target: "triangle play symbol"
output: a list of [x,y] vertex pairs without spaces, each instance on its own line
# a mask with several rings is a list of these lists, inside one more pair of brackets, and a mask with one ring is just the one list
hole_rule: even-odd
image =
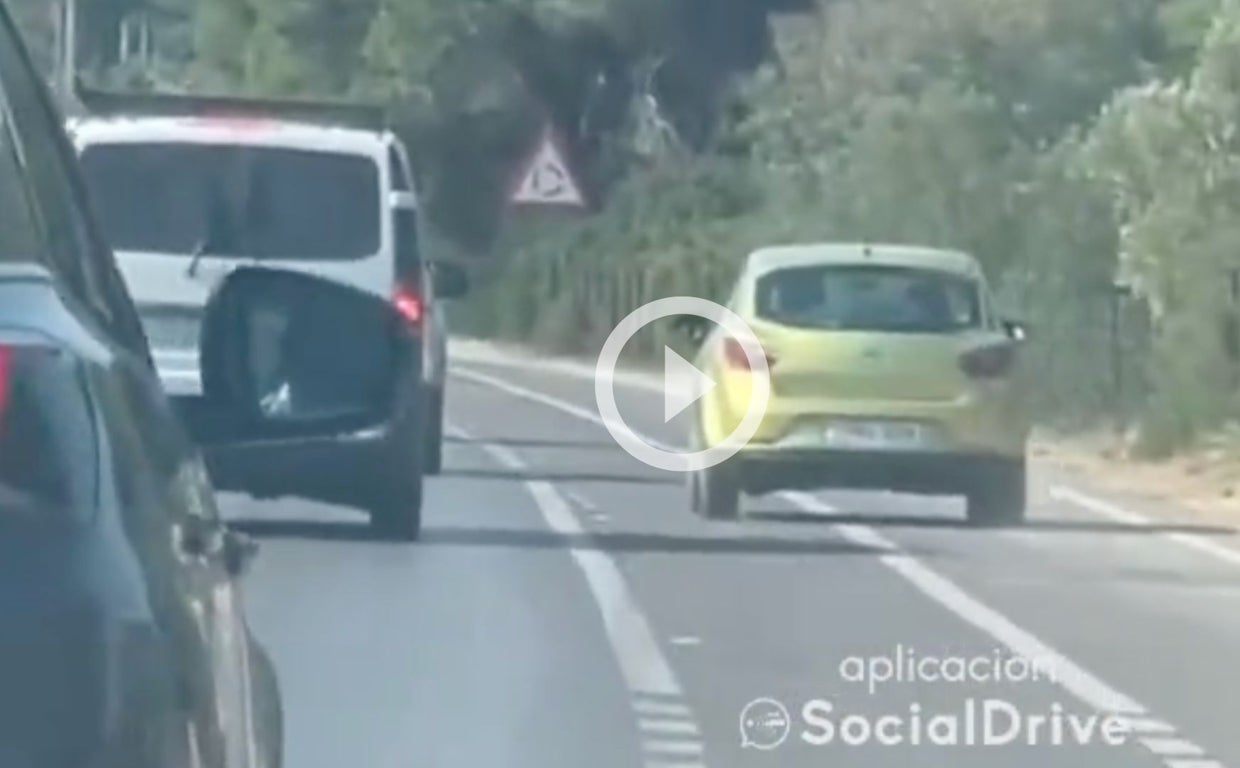
[[699,369],[669,347],[665,346],[664,365],[664,418],[667,423],[711,390],[717,386],[716,382]]

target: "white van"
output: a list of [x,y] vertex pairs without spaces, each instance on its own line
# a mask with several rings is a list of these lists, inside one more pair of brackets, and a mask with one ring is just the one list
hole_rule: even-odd
[[[416,199],[404,149],[392,133],[247,116],[188,116],[89,117],[69,124],[98,219],[113,248],[125,280],[142,313],[153,349],[161,356],[193,351],[198,337],[198,314],[216,283],[236,266],[264,263],[313,273],[387,297],[409,295],[419,302],[426,286],[416,241]],[[407,212],[409,242],[398,243],[401,211]]]
[[[443,442],[444,330],[437,322],[436,299],[458,296],[467,288],[464,272],[452,265],[437,265],[434,274],[419,250],[418,202],[405,148],[382,124],[382,114],[360,107],[186,96],[107,94],[105,108],[68,125],[97,218],[140,313],[158,366],[169,388],[197,387],[197,351],[202,310],[216,285],[238,265],[261,265],[303,271],[356,287],[389,300],[407,323],[409,380],[421,383],[410,392],[399,423],[373,437],[373,447],[359,438],[309,452],[291,445],[286,455],[255,463],[254,471],[268,473],[272,495],[304,489],[306,477],[322,481],[316,499],[366,506],[377,527],[400,538],[416,538],[420,529],[420,475],[438,472]],[[400,488],[355,499],[362,488]],[[368,482],[375,470],[382,474],[381,481]],[[96,105],[106,95],[95,92]]]

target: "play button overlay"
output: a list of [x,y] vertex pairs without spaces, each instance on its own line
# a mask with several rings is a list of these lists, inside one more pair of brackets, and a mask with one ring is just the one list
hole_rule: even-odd
[[[606,428],[619,445],[633,457],[654,468],[679,472],[695,472],[724,462],[744,447],[757,431],[764,417],[770,393],[770,381],[766,355],[757,337],[740,316],[723,306],[699,297],[677,296],[657,300],[639,307],[619,322],[602,347],[595,370],[595,392],[598,409]],[[695,450],[678,451],[641,435],[626,424],[620,414],[615,395],[615,374],[623,349],[636,333],[654,321],[681,315],[700,316],[717,326],[704,342],[707,355],[718,354],[723,339],[730,337],[739,344],[748,362],[748,371],[737,374],[751,377],[750,396],[745,412],[733,432],[720,442]],[[688,409],[720,385],[709,375],[670,348],[664,347],[663,410],[665,423]],[[697,446],[701,441],[691,435],[682,435],[674,443]]]
[[666,424],[711,390],[717,386],[716,382],[675,351],[668,347],[664,347],[664,420]]

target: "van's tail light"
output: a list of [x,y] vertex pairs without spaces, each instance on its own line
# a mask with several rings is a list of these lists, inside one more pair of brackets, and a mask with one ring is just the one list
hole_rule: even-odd
[[400,315],[413,327],[420,327],[424,318],[425,308],[422,296],[418,289],[405,286],[397,286],[393,296],[393,305]]
[[1006,342],[970,350],[960,356],[960,367],[971,379],[989,379],[1002,378],[1010,373],[1015,359],[1016,349],[1014,344]]
[[[737,370],[752,370],[743,346],[737,339],[729,337],[723,341],[723,356],[727,367]],[[775,358],[769,353],[764,350],[763,354],[768,368],[775,364]]]

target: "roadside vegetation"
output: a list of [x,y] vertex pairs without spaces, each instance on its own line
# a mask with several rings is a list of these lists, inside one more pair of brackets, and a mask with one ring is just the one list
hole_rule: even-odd
[[[106,20],[151,7],[158,22],[154,61],[118,62],[106,22],[83,39],[84,65],[96,80],[143,86],[384,100],[416,152],[437,249],[475,261],[486,285],[458,313],[462,329],[566,352],[590,352],[619,317],[646,300],[679,293],[718,298],[740,257],[759,243],[810,239],[902,241],[968,249],[982,259],[1008,313],[1029,322],[1040,419],[1051,427],[1123,426],[1142,455],[1165,456],[1192,446],[1240,412],[1240,0],[342,0],[81,0],[84,15]],[[505,212],[504,195],[513,170],[538,134],[546,117],[560,130],[593,204],[591,214],[573,217]],[[50,39],[44,0],[12,0],[45,61]]]

